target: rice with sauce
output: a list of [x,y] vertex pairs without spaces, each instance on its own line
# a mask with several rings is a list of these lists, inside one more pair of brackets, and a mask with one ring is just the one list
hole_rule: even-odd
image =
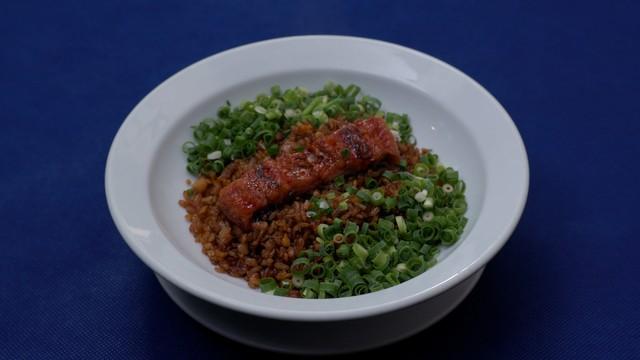
[[[186,210],[186,220],[190,222],[190,231],[202,247],[202,251],[215,266],[216,271],[245,279],[252,288],[258,287],[260,279],[270,277],[280,281],[291,279],[290,264],[304,249],[317,249],[316,228],[320,223],[330,223],[336,218],[358,224],[377,221],[380,207],[362,202],[355,195],[342,200],[341,191],[332,183],[321,186],[312,193],[291,198],[287,202],[263,211],[257,216],[251,230],[246,232],[236,225],[228,221],[216,205],[220,190],[231,182],[259,164],[268,156],[266,150],[260,147],[252,157],[232,161],[220,174],[201,175],[195,182],[189,182],[191,188],[184,192],[179,204]],[[293,127],[291,133],[286,139],[280,134],[276,137],[282,153],[298,151],[318,137],[324,136],[338,129],[348,122],[338,119],[333,119],[316,129],[307,123],[300,123]],[[388,197],[396,194],[399,184],[382,176],[384,170],[397,170],[396,166],[380,164],[363,173],[344,176],[346,182],[357,188],[362,187],[367,178],[375,179]],[[334,197],[331,207],[335,209],[332,215],[322,215],[312,218],[308,216],[312,196],[326,197],[330,192]],[[399,143],[401,158],[405,160],[409,171],[419,160],[420,155],[427,153],[427,149],[418,149],[415,145]],[[341,211],[337,206],[339,201],[347,201],[349,206]],[[299,289],[291,289],[288,296],[300,297]]]

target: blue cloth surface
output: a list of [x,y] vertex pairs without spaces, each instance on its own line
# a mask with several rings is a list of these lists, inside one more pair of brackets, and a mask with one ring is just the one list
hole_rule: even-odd
[[0,251],[0,358],[68,359],[101,358],[225,358],[266,355],[212,333],[184,314],[164,293],[150,270],[129,250],[111,221],[104,194],[104,167],[110,143],[125,116],[146,93],[176,71],[211,54],[246,43],[281,36],[324,33],[369,37],[398,43],[434,55],[464,71],[486,87],[505,106],[520,129],[529,153],[531,182],[528,205],[513,237],[489,265],[474,291],[455,311],[431,328],[411,338],[375,351],[384,356],[436,358],[547,359],[628,359],[640,357],[640,263],[638,170],[640,150],[640,4],[632,1],[563,3],[556,1],[414,1],[228,1],[117,1],[84,2],[5,1],[0,4],[0,122],[0,216],[2,247]]

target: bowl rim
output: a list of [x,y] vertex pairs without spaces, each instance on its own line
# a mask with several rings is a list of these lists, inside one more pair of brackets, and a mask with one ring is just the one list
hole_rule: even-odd
[[[520,134],[508,113],[496,99],[481,85],[458,69],[432,56],[407,47],[383,41],[358,37],[327,35],[305,35],[270,39],[240,46],[209,56],[186,67],[165,80],[145,96],[127,116],[115,136],[107,158],[105,170],[105,190],[108,206],[115,224],[127,244],[140,259],[155,272],[185,291],[212,303],[238,311],[263,317],[283,320],[306,321],[330,321],[352,319],[385,313],[420,302],[437,295],[456,285],[483,267],[504,245],[516,227],[523,212],[527,200],[529,184],[529,165],[525,147]],[[488,247],[466,262],[465,266],[447,272],[447,277],[437,284],[400,298],[392,296],[378,297],[384,301],[361,307],[354,307],[354,300],[366,296],[373,300],[380,292],[350,298],[313,300],[271,297],[286,305],[274,307],[272,303],[239,301],[236,295],[223,293],[192,279],[188,275],[194,275],[193,269],[177,270],[169,266],[156,254],[150,252],[142,246],[139,235],[132,230],[122,212],[121,199],[114,197],[115,187],[115,153],[122,141],[123,133],[128,123],[132,122],[141,106],[163,89],[170,85],[174,80],[222,58],[238,56],[252,49],[289,44],[294,45],[310,41],[317,43],[343,43],[377,47],[427,61],[459,77],[489,101],[506,126],[505,130],[512,138],[514,159],[522,182],[516,185],[516,196],[513,200],[510,218]],[[298,302],[307,302],[302,308]],[[404,283],[392,288],[401,287]],[[329,305],[316,306],[322,303]]]

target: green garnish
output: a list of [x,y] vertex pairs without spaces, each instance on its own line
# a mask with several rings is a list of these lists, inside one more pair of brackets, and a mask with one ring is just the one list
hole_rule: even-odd
[[267,148],[267,152],[270,156],[274,157],[275,156],[279,153],[279,149],[278,145],[274,144],[272,144]]
[[[380,206],[378,222],[357,224],[350,221],[344,222],[337,218],[330,224],[318,224],[317,233],[322,244],[320,252],[304,251],[293,261],[291,289],[298,289],[304,298],[330,298],[351,296],[379,291],[406,281],[419,275],[436,264],[440,248],[453,245],[459,240],[467,221],[465,215],[467,204],[464,193],[466,187],[456,171],[439,163],[437,155],[431,153],[420,157],[420,162],[412,167],[411,172],[386,170],[383,175],[387,180],[400,182],[397,196],[385,196],[373,178],[366,178],[361,189],[346,184],[343,177],[337,178],[334,184],[345,194],[354,194],[361,202],[370,206]],[[311,200],[320,211],[326,200],[318,197]],[[348,209],[348,204],[345,199],[338,205],[338,209]],[[329,192],[326,197],[339,198],[335,193]]]
[[371,193],[371,203],[376,206],[379,206],[383,204],[385,200],[384,195],[380,192],[376,192],[378,191]]
[[[181,149],[187,156],[187,170],[194,175],[213,173],[219,173],[233,160],[252,156],[259,148],[264,147],[270,156],[276,156],[278,152],[277,144],[289,135],[291,127],[301,122],[307,122],[316,128],[327,122],[329,118],[341,117],[348,121],[375,116],[384,116],[389,126],[396,126],[402,140],[408,143],[411,130],[407,116],[390,113],[386,114],[380,111],[381,102],[372,96],[361,96],[359,87],[352,84],[345,87],[341,85],[329,82],[321,90],[311,93],[300,87],[283,90],[277,85],[272,86],[269,94],[260,94],[252,101],[244,101],[235,107],[228,101],[218,109],[217,116],[204,119],[197,125],[193,126],[193,140],[185,142]],[[220,151],[220,157],[216,159],[211,158],[216,151]]]
[[374,188],[378,186],[378,184],[376,180],[370,177],[367,177],[365,180],[365,187],[369,189],[370,189]]
[[371,201],[371,196],[368,190],[364,189],[361,189],[357,191],[355,195],[363,202],[367,203]]

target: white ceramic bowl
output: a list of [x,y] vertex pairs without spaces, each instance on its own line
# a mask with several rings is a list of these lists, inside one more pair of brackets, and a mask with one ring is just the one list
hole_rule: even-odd
[[[171,297],[187,312],[212,329],[245,343],[282,351],[328,353],[357,350],[383,344],[411,334],[427,326],[446,314],[470,291],[485,265],[507,241],[522,213],[528,190],[528,161],[522,140],[508,114],[488,92],[470,78],[451,66],[428,55],[397,45],[368,39],[330,36],[307,36],[271,40],[243,46],[209,57],[186,68],[159,85],[137,105],[125,120],[114,140],[108,157],[105,177],[107,200],[115,223],[129,246],[158,276]],[[207,116],[214,116],[218,106],[228,99],[235,104],[279,84],[284,88],[296,86],[317,89],[330,80],[342,84],[356,83],[366,92],[382,100],[384,109],[409,114],[419,146],[432,148],[444,162],[459,170],[467,184],[468,216],[470,220],[460,242],[441,254],[437,265],[418,277],[394,287],[370,294],[349,298],[318,300],[286,298],[262,294],[247,287],[245,282],[216,272],[189,233],[183,210],[177,204],[188,177],[180,145],[191,137],[190,126]],[[323,333],[324,340],[317,345],[313,334]],[[346,335],[352,339],[347,343],[338,341]],[[327,333],[335,340],[327,342]]]

